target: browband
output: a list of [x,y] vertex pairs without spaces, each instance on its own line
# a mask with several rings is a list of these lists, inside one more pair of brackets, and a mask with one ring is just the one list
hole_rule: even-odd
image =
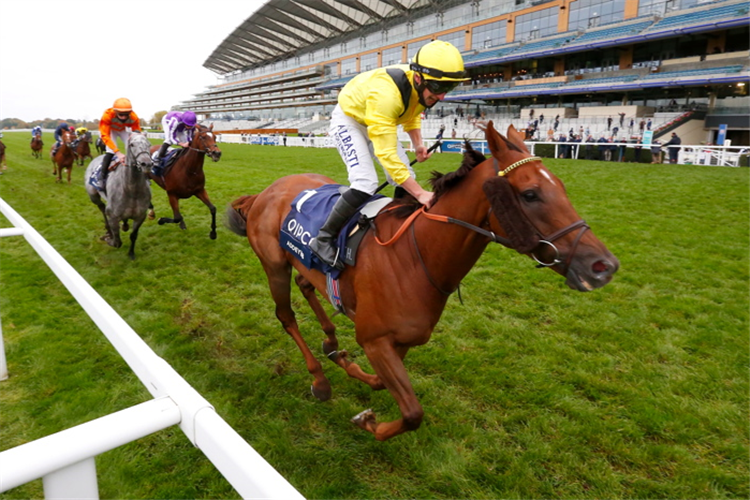
[[540,157],[533,156],[518,161],[505,168],[504,170],[498,172],[497,176],[504,176],[514,169],[524,164],[534,161],[541,161]]

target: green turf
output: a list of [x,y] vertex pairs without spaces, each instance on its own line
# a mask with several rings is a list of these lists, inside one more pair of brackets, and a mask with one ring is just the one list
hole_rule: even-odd
[[[127,246],[115,250],[100,241],[104,221],[83,190],[83,167],[75,167],[72,185],[54,183],[50,161],[31,158],[28,133],[5,133],[9,169],[0,178],[0,196],[30,222],[164,359],[215,406],[216,411],[307,498],[456,498],[715,499],[749,497],[748,422],[749,197],[748,169],[549,160],[544,163],[563,179],[576,209],[622,263],[611,285],[587,294],[571,291],[554,272],[535,269],[530,260],[502,247],[491,245],[462,284],[463,305],[453,296],[429,344],[411,350],[405,363],[426,414],[421,428],[381,444],[348,422],[364,408],[373,408],[381,418],[397,418],[398,409],[386,391],[374,393],[328,361],[323,366],[333,385],[333,399],[321,404],[308,393],[311,380],[299,351],[277,322],[264,273],[246,241],[220,226],[217,240],[209,241],[209,212],[196,198],[181,202],[188,230],[149,221],[141,228],[134,263],[127,258]],[[22,237],[0,238],[0,309],[11,378],[0,383],[0,451],[147,400],[151,396]],[[239,496],[175,427],[97,457],[101,498],[234,498]],[[219,212],[239,195],[256,193],[284,174],[315,171],[345,182],[345,170],[334,150],[224,144],[221,162],[206,164],[207,189]],[[303,297],[295,289],[292,297],[303,333],[316,354],[324,337]],[[340,342],[369,371],[348,319],[336,316]],[[451,171],[461,163],[457,155],[444,154],[416,167],[424,186],[430,170]],[[41,480],[0,494],[1,499],[42,498]],[[153,186],[157,215],[170,215],[165,192]]]

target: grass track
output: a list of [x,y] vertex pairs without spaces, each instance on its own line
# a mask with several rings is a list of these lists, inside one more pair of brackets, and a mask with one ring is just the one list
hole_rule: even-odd
[[[127,245],[117,251],[98,240],[103,231],[102,217],[83,191],[83,167],[75,167],[72,185],[54,183],[50,161],[32,159],[26,133],[5,133],[9,169],[0,178],[0,196],[30,222],[89,282],[145,340],[215,406],[218,412],[307,498],[749,498],[748,385],[749,169],[623,164],[549,159],[545,163],[564,180],[575,207],[622,262],[612,285],[586,295],[569,290],[556,273],[534,269],[529,260],[499,246],[490,247],[462,284],[463,306],[452,297],[429,344],[411,350],[405,362],[427,415],[420,430],[380,444],[347,420],[369,406],[382,418],[395,418],[398,410],[387,392],[374,393],[330,363],[324,366],[334,389],[332,401],[320,404],[309,395],[310,378],[299,352],[277,322],[262,270],[247,242],[220,226],[217,241],[208,240],[209,212],[197,199],[181,201],[188,230],[148,222],[141,228],[134,263],[127,259]],[[0,240],[0,309],[11,378],[0,384],[0,451],[150,399],[146,390],[23,238],[4,238]],[[234,498],[238,495],[175,427],[102,455],[97,460],[101,498]],[[208,191],[219,212],[238,195],[256,193],[282,175],[316,170],[344,183],[345,171],[333,150],[223,144],[221,162],[207,164]],[[302,295],[292,292],[300,326],[315,353],[323,336]],[[449,171],[459,166],[458,156],[442,154],[416,168],[424,186],[430,170]],[[335,317],[341,343],[368,369],[347,319]],[[42,498],[41,480],[1,494],[0,499]],[[153,185],[157,216],[170,213],[165,192]]]

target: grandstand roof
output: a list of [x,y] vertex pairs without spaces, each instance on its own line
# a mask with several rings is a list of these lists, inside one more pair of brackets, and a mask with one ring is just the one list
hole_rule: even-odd
[[402,21],[413,12],[429,6],[437,10],[467,0],[269,0],[233,31],[214,51],[202,65],[221,75],[292,56],[299,50],[371,26],[375,26],[392,19]]

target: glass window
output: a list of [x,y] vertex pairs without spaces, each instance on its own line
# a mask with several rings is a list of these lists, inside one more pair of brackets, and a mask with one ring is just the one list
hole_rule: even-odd
[[402,51],[402,47],[398,46],[383,50],[382,65],[387,66],[401,63]]
[[507,21],[503,20],[475,27],[472,32],[472,50],[480,50],[491,47],[506,44],[506,37]]
[[[568,30],[585,30],[593,27],[623,20],[624,16],[625,0],[578,0],[570,4],[569,21]],[[641,0],[640,5],[644,3],[652,0]]]

